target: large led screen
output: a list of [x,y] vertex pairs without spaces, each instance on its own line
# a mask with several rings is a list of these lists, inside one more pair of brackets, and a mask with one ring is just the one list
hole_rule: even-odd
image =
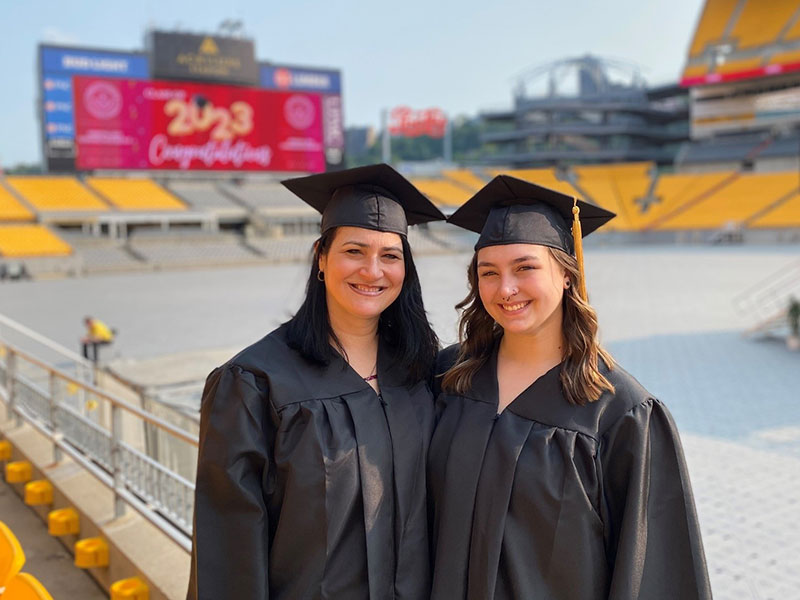
[[77,150],[76,165],[79,170],[106,169],[129,169],[287,171],[321,172],[325,170],[321,100],[318,94],[270,91],[253,88],[144,80],[75,77],[73,83]]

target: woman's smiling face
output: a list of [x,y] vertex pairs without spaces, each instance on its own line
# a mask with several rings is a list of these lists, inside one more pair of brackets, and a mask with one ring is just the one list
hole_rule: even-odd
[[538,334],[543,328],[556,327],[560,330],[562,319],[562,300],[565,287],[569,285],[565,271],[553,258],[547,247],[533,244],[510,244],[490,246],[479,249],[477,268],[479,292],[482,303],[489,314],[507,334]]
[[327,252],[319,258],[319,269],[324,275],[327,302],[329,311],[353,317],[366,318],[378,318],[382,312],[396,300],[401,291],[405,276],[405,265],[401,238],[397,233],[382,232],[356,227],[343,226],[338,228]]

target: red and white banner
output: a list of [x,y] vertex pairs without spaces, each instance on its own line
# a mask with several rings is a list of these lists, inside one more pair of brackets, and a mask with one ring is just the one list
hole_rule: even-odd
[[434,138],[444,138],[447,122],[447,117],[441,109],[434,108],[415,110],[405,106],[400,106],[391,110],[390,117],[389,131],[392,136],[417,137],[425,135]]
[[321,172],[325,170],[322,106],[320,95],[300,92],[281,92],[242,87],[175,82],[75,77],[73,82],[76,134],[76,167],[82,169],[256,170]]

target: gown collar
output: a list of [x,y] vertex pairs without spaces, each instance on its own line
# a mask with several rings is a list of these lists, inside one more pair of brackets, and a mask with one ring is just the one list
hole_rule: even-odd
[[[572,421],[575,408],[564,397],[560,380],[561,362],[539,377],[507,406],[504,412],[510,412],[526,419],[559,426],[566,421]],[[499,339],[495,344],[489,357],[482,367],[475,373],[471,386],[465,395],[472,399],[490,404],[497,408],[499,404],[499,398],[497,374],[497,361],[499,345]]]

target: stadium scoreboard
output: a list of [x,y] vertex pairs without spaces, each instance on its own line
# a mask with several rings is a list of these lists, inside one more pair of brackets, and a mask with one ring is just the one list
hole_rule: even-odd
[[90,171],[100,169],[128,170],[227,171],[300,171],[317,172],[341,168],[344,161],[344,141],[340,70],[257,62],[252,40],[154,31],[147,36],[146,52],[134,52],[39,45],[38,77],[43,154],[48,172]]

